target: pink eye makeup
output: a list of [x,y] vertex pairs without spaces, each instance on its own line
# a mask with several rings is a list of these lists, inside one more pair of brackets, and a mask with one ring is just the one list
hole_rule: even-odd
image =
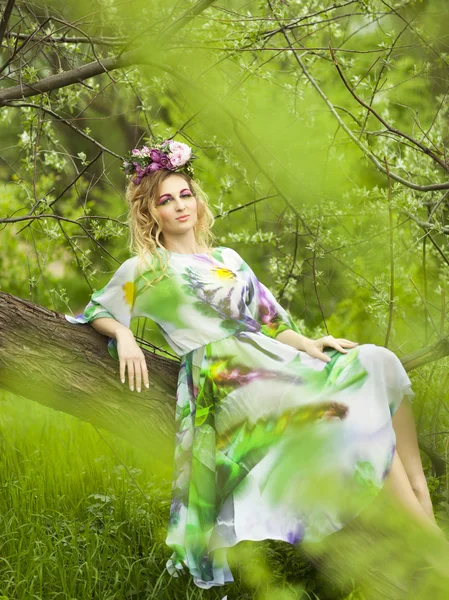
[[[164,205],[168,199],[172,198],[171,194],[165,194],[160,197],[158,204],[157,202],[157,206]],[[180,195],[181,198],[191,197],[194,195],[188,189],[185,189],[181,190]]]

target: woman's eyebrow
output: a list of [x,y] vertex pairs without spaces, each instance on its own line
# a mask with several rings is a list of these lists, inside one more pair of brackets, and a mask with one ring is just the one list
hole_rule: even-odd
[[[161,199],[166,197],[166,196],[170,197],[172,195],[167,193],[167,194],[162,195],[159,200],[161,200]],[[185,191],[191,192],[190,191],[190,189],[185,188],[180,191],[180,193],[181,193]]]

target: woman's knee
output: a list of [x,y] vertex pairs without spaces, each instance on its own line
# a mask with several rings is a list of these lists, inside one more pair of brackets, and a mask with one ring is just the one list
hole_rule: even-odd
[[366,356],[376,360],[385,361],[397,359],[396,354],[390,350],[388,348],[371,343],[366,343],[359,346],[361,353]]
[[384,347],[369,343],[360,345],[360,358],[368,367],[372,367],[374,365],[383,370],[386,380],[389,385],[394,386],[398,381],[398,368],[401,364],[399,359],[394,352]]

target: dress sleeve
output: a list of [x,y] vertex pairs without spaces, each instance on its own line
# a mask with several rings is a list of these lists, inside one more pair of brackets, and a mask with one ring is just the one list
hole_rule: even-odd
[[247,294],[247,305],[252,316],[261,326],[261,332],[270,337],[274,338],[283,331],[288,330],[292,330],[299,334],[302,334],[288,312],[279,304],[272,293],[257,277],[249,265],[241,258],[240,273],[244,278],[248,285]]
[[[74,317],[65,313],[64,317],[67,321],[73,324],[87,324],[98,318],[107,317],[112,318],[129,328],[131,320],[134,316],[139,316],[134,313],[135,291],[135,276],[137,263],[133,258],[129,258],[119,267],[110,280],[102,289],[93,292],[90,299],[83,312]],[[108,338],[108,349],[109,353],[114,359],[119,360],[115,338]]]

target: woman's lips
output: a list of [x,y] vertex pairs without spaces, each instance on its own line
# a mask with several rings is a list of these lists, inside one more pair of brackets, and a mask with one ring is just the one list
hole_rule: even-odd
[[183,215],[183,216],[176,219],[177,220],[184,221],[188,219],[189,217],[189,215]]

